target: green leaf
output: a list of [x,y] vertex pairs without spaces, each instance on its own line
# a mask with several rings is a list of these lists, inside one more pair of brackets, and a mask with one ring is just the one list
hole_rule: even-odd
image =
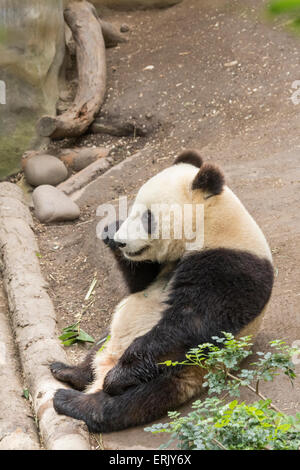
[[95,341],[93,337],[88,334],[83,330],[79,327],[79,322],[77,322],[73,324],[62,329],[62,335],[59,336],[59,338],[62,342],[64,346],[69,346],[75,343],[76,342],[89,342],[94,343]]
[[78,331],[79,323],[80,322],[77,322],[67,327],[63,328],[63,330],[61,331],[65,332]]
[[291,427],[291,424],[287,423],[280,425],[276,428],[279,430],[283,432],[287,432]]
[[76,338],[74,338],[69,340],[63,341],[63,345],[66,346],[70,346],[76,342]]
[[268,8],[271,13],[276,15],[293,11],[300,9],[300,0],[275,0],[271,1]]
[[66,333],[62,334],[64,335],[59,336],[59,338],[62,342],[63,341],[67,339],[69,339],[73,337],[76,338],[76,337],[78,333],[79,332],[70,332]]
[[[289,417],[274,408],[269,398],[248,404],[234,400],[226,404],[215,396],[203,400],[198,400],[192,404],[192,410],[186,417],[172,412],[168,414],[172,421],[167,424],[158,424],[146,429],[152,432],[163,432],[171,434],[171,442],[176,441],[178,449],[193,450],[214,450],[218,449],[233,450],[298,450],[300,446],[300,412],[294,417]],[[208,394],[219,394],[225,391],[225,396],[237,396],[243,387],[250,389],[253,394],[260,380],[274,380],[279,372],[287,374],[292,380],[295,376],[294,365],[291,360],[294,350],[281,340],[271,341],[272,352],[257,352],[258,361],[251,364],[252,368],[240,370],[240,362],[250,354],[251,336],[237,339],[231,334],[222,331],[223,338],[213,337],[218,346],[208,343],[202,344],[188,352],[186,361],[179,363],[184,365],[201,367],[206,369],[203,386],[208,386]],[[168,359],[163,363],[166,367],[177,363]]]
[[95,341],[96,340],[84,331],[85,330],[80,329],[79,335],[76,337],[77,341],[88,342],[94,343]]

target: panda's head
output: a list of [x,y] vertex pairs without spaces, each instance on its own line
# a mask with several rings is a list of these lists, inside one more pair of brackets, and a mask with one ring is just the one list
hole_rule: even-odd
[[201,208],[205,209],[206,202],[221,194],[224,187],[224,178],[222,172],[214,165],[207,163],[203,163],[201,156],[195,150],[187,150],[177,157],[173,165],[160,172],[145,183],[139,190],[128,217],[122,224],[113,238],[121,249],[125,257],[133,261],[151,260],[161,262],[178,260],[186,252],[188,244],[194,243],[197,249],[201,249],[201,236],[197,237],[203,228],[199,226],[199,221],[203,223]]

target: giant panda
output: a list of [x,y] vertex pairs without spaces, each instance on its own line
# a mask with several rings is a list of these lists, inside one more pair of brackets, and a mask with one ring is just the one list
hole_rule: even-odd
[[[50,367],[55,378],[71,385],[74,389],[58,389],[54,396],[54,407],[57,412],[86,422],[90,432],[110,432],[148,423],[165,415],[201,392],[204,372],[202,368],[187,366],[167,367],[161,363],[168,359],[181,361],[190,349],[202,343],[213,342],[212,336],[221,336],[224,331],[238,336],[256,333],[270,298],[273,284],[272,256],[267,242],[260,228],[237,197],[225,183],[222,171],[212,163],[204,163],[197,151],[187,150],[179,155],[172,166],[163,170],[145,183],[138,192],[127,219],[116,227],[114,234],[108,230],[105,241],[114,252],[128,278],[131,294],[119,303],[112,316],[109,341],[96,344],[80,366],[71,366],[55,362]],[[195,229],[196,206],[203,207],[202,237],[196,237],[191,245],[184,235],[180,239],[174,236],[179,222],[169,215],[174,204],[191,207],[190,220]],[[169,238],[161,236],[166,220],[172,221]]]

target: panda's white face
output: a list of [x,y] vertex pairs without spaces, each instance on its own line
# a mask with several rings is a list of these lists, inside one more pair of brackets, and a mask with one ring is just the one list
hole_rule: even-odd
[[[272,260],[271,253],[263,233],[254,220],[233,192],[225,185],[224,176],[218,167],[209,163],[203,163],[196,151],[185,151],[177,158],[174,165],[164,170],[152,178],[142,186],[138,193],[129,215],[116,233],[114,239],[119,245],[125,257],[133,261],[140,261],[144,260],[157,261],[161,263],[178,260],[189,250],[215,249],[221,247],[247,251]],[[199,206],[203,212],[199,217]]]
[[140,188],[129,215],[114,236],[114,240],[119,243],[125,257],[135,261],[147,260],[163,262],[167,260],[172,261],[180,258],[185,250],[182,210],[185,205],[190,205],[192,201],[192,194],[191,185],[199,169],[189,164],[179,164],[166,169],[153,177]]

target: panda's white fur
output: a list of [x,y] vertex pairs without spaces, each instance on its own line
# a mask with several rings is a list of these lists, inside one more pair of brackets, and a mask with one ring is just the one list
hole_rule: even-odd
[[165,274],[165,270],[155,282],[143,291],[132,294],[121,301],[117,306],[113,314],[110,330],[110,338],[102,352],[96,355],[93,362],[93,367],[95,376],[95,380],[87,389],[87,393],[93,393],[102,388],[104,378],[109,370],[113,367],[124,352],[134,339],[148,332],[158,322],[165,307],[164,303],[167,299],[168,295],[168,289],[166,289],[166,282],[163,276]]
[[[144,229],[141,225],[141,206],[149,208],[158,205],[165,205],[163,216],[160,220],[163,226],[164,219],[169,220],[170,206],[177,204],[182,207],[186,204],[204,204],[204,245],[197,248],[201,249],[223,247],[247,250],[258,255],[272,260],[271,253],[265,238],[260,228],[235,194],[226,185],[220,195],[206,199],[207,195],[203,192],[196,192],[192,190],[191,185],[199,169],[189,164],[181,163],[164,170],[153,177],[140,188],[129,215],[115,235],[115,241],[126,243],[126,247],[122,250],[126,257],[135,261],[148,260],[163,262],[176,260],[182,257],[185,252],[185,246],[188,241],[183,237],[181,241],[171,239],[165,240],[138,239],[131,235],[131,230],[135,234]],[[150,249],[138,256],[130,256],[131,252],[136,252],[146,245],[150,245]]]

